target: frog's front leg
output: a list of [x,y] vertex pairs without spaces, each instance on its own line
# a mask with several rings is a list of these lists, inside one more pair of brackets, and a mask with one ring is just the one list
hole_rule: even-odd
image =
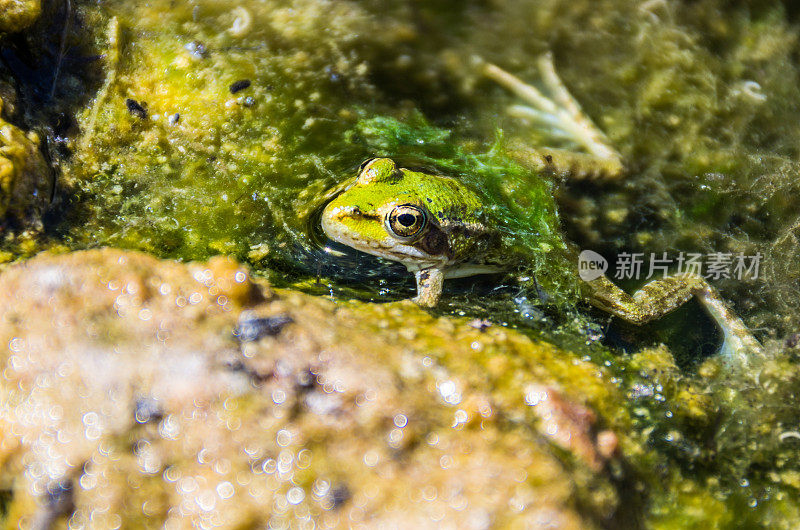
[[672,311],[694,296],[701,302],[705,309],[721,329],[724,337],[720,352],[726,359],[745,364],[750,354],[763,353],[762,348],[739,317],[731,311],[715,289],[703,278],[694,274],[684,273],[649,282],[632,295],[627,294],[604,276],[587,282],[590,291],[589,300],[593,305],[625,320],[638,325],[654,320]]
[[444,278],[444,270],[433,267],[416,271],[415,276],[417,284],[417,296],[412,300],[422,307],[434,307],[437,305],[442,293]]

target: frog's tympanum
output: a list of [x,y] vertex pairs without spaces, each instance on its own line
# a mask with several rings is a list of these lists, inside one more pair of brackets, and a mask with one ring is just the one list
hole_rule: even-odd
[[[476,191],[457,179],[428,172],[403,168],[388,158],[374,158],[363,163],[356,179],[326,206],[322,215],[322,229],[331,239],[361,251],[402,263],[415,275],[417,284],[416,303],[426,307],[436,306],[440,298],[444,280],[518,268],[523,257],[505,245],[500,234],[503,228]],[[724,333],[722,355],[741,357],[749,351],[759,350],[760,346],[737,316],[729,310],[716,291],[701,277],[691,274],[680,274],[649,282],[631,296],[603,276],[584,282],[583,296],[593,305],[629,322],[642,324],[662,316],[696,296]],[[593,127],[587,119],[583,126]],[[593,130],[590,136],[600,138]]]

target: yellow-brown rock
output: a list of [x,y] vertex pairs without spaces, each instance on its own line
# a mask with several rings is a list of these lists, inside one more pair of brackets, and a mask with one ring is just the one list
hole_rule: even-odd
[[[583,444],[573,457],[563,458],[571,448],[542,429],[529,394],[539,385],[558,385],[561,400],[574,399],[576,385],[599,401],[614,393],[597,378],[597,368],[500,326],[475,330],[466,319],[434,318],[411,304],[337,304],[302,293],[274,290],[251,279],[246,269],[223,257],[204,264],[181,264],[136,253],[108,249],[42,256],[6,269],[0,276],[0,485],[11,493],[5,525],[28,527],[67,521],[74,526],[187,528],[207,525],[234,528],[314,524],[325,529],[343,525],[436,528],[444,518],[455,527],[528,527],[593,528],[613,519],[619,501],[605,474],[598,451]],[[590,437],[592,413],[566,403],[562,408],[582,418],[572,435]],[[589,498],[580,481],[593,484]],[[488,366],[506,366],[495,374]]]

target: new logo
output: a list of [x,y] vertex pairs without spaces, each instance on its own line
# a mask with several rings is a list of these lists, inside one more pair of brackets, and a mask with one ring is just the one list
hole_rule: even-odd
[[603,275],[608,269],[608,263],[606,259],[598,253],[591,250],[582,250],[578,257],[578,270],[580,278],[585,281],[591,281],[596,279]]

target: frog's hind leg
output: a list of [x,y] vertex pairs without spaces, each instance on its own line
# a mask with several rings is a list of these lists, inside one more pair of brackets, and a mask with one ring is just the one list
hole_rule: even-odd
[[542,149],[532,158],[529,149],[522,150],[518,155],[526,158],[526,162],[543,167],[549,165],[562,170],[576,177],[598,177],[613,178],[621,175],[623,168],[620,154],[614,149],[606,136],[582,110],[556,73],[550,53],[538,58],[537,65],[548,95],[494,64],[481,62],[480,67],[483,74],[512,92],[525,101],[528,105],[512,105],[508,112],[514,116],[530,120],[548,128],[553,136],[559,136],[568,140],[586,150],[587,155],[558,149]]
[[727,360],[742,365],[746,365],[751,355],[763,353],[763,349],[742,321],[727,305],[716,290],[701,277],[694,274],[684,273],[649,282],[632,295],[627,294],[604,276],[598,278],[587,283],[591,291],[589,298],[593,305],[629,322],[640,325],[660,317],[672,311],[695,295],[723,332],[723,341],[719,353]]

